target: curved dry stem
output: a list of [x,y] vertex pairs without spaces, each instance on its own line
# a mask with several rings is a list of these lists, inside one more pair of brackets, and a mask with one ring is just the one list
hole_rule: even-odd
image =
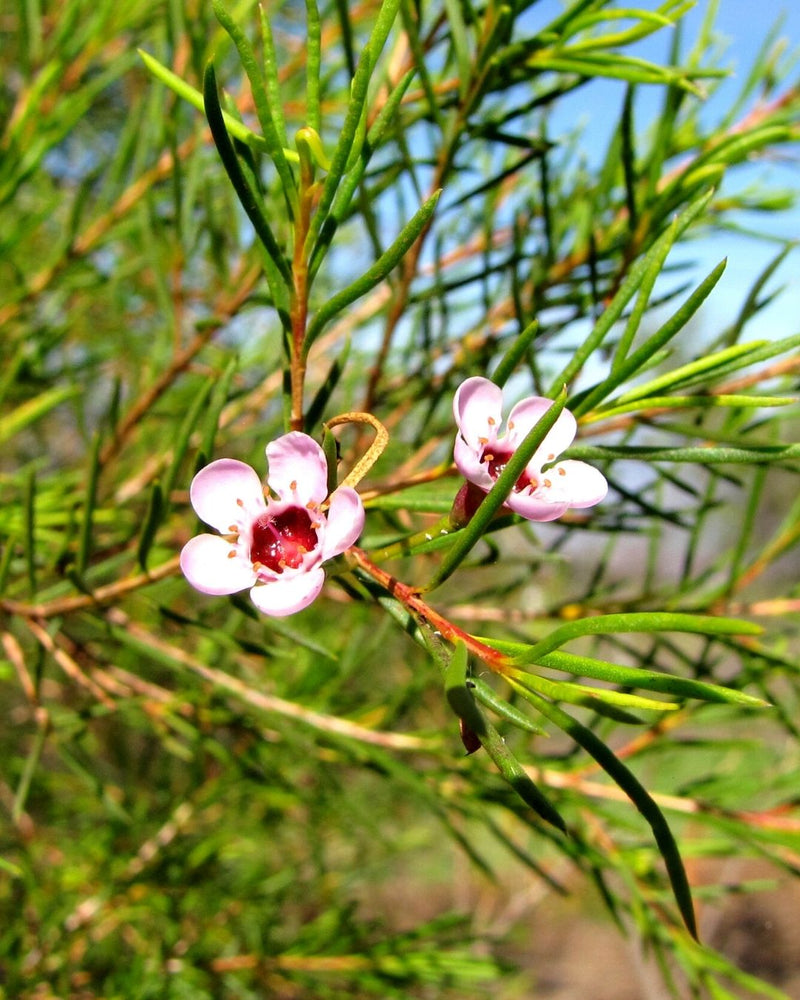
[[344,479],[340,485],[354,487],[360,482],[384,451],[388,443],[389,435],[384,425],[370,413],[355,411],[339,415],[326,422],[324,426],[328,429],[348,423],[367,424],[373,428],[376,436],[366,452]]

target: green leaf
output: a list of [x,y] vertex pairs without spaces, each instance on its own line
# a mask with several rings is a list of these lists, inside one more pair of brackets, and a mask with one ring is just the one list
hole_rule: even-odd
[[162,520],[165,511],[164,494],[159,482],[155,481],[152,486],[150,496],[137,547],[137,560],[143,571],[147,571],[147,558],[153,543],[158,528]]
[[92,448],[90,454],[89,467],[84,495],[84,503],[75,568],[80,577],[85,573],[91,555],[94,511],[97,497],[97,486],[100,468],[100,448],[102,436],[99,432],[94,435]]
[[514,340],[511,346],[502,358],[492,375],[491,379],[496,385],[503,387],[518,365],[526,355],[539,331],[539,321],[535,318]]
[[629,378],[641,371],[657,352],[661,350],[690,320],[718,282],[726,266],[726,261],[722,260],[710,273],[669,320],[639,348],[618,364],[607,378],[590,390],[571,406],[575,415],[579,416],[587,412]]
[[697,938],[697,928],[689,883],[677,844],[666,820],[656,802],[633,774],[593,732],[557,706],[509,678],[509,683],[513,684],[539,711],[592,756],[603,769],[627,795],[649,824],[661,853],[678,907],[686,927],[693,937]]
[[274,164],[282,185],[287,205],[293,217],[297,212],[297,185],[295,177],[289,165],[278,128],[273,118],[267,87],[263,76],[247,37],[228,11],[223,0],[212,0],[212,5],[215,15],[236,46],[241,62],[249,81],[257,114],[264,138],[266,151]]
[[603,688],[595,688],[569,682],[553,680],[537,675],[515,670],[513,675],[516,681],[539,694],[555,701],[562,701],[591,709],[601,714],[605,714],[619,722],[630,724],[641,724],[641,720],[625,711],[629,709],[652,712],[675,711],[679,706],[675,703],[656,700]]
[[743,620],[716,616],[666,612],[643,612],[639,613],[624,613],[589,617],[562,625],[524,652],[513,657],[512,662],[518,665],[536,662],[538,658],[574,639],[582,636],[627,633],[679,632],[706,635],[759,635],[763,631],[759,626]]
[[190,438],[202,416],[208,399],[215,385],[216,379],[210,377],[201,386],[195,396],[191,405],[178,429],[174,439],[172,461],[163,478],[163,494],[165,502],[168,503],[189,444]]
[[474,697],[493,712],[523,731],[540,736],[547,735],[547,731],[542,726],[498,695],[488,683],[479,677],[472,677],[470,682]]
[[335,194],[349,163],[359,156],[364,137],[362,122],[367,110],[366,105],[369,84],[375,67],[400,5],[400,0],[383,0],[369,42],[363,51],[350,87],[350,98],[347,110],[316,209],[306,240],[306,248],[309,260],[315,256],[321,227],[325,220],[333,203]]
[[[171,71],[146,51],[138,49],[139,54],[148,70],[159,80],[180,97],[185,100],[199,111],[205,114],[205,106],[203,94]],[[253,132],[241,122],[226,112],[221,111],[225,126],[232,137],[254,148],[267,152],[267,145],[264,139]]]
[[[642,306],[637,305],[638,314],[643,312],[656,278],[661,271],[666,256],[676,241],[707,207],[712,195],[709,191],[686,208],[657,240],[645,256],[634,261],[619,289],[596,323],[591,333],[578,348],[551,385],[548,395],[553,396],[564,384],[569,385],[580,371],[586,362],[600,347],[613,326],[622,315],[626,306],[641,287],[645,290],[640,297]],[[626,337],[631,340],[635,331],[631,328]]]
[[748,448],[720,447],[685,447],[665,448],[642,446],[628,446],[612,447],[583,445],[573,446],[563,453],[562,458],[596,461],[618,460],[623,459],[653,462],[690,463],[706,465],[721,464],[739,464],[754,465],[764,463],[776,465],[795,462],[800,456],[800,444],[782,445],[759,445]]
[[317,312],[309,326],[304,344],[306,352],[328,323],[352,303],[367,293],[389,275],[393,269],[397,266],[428,224],[434,212],[440,193],[438,191],[427,200],[403,228],[393,243],[367,270],[362,276],[347,287],[330,298]]
[[[539,789],[511,752],[504,740],[479,709],[467,681],[468,657],[466,646],[462,643],[457,643],[445,670],[445,688],[447,700],[457,717],[461,719],[470,731],[475,734],[503,777],[525,803],[546,821],[565,833],[566,826],[561,816]],[[429,647],[438,661],[444,654],[438,647]]]
[[0,443],[5,442],[67,400],[80,394],[81,390],[78,386],[67,386],[53,387],[26,401],[4,416],[0,417]]
[[204,77],[204,108],[217,149],[231,183],[267,254],[266,260],[271,263],[266,272],[273,299],[278,307],[288,310],[288,289],[292,281],[290,267],[273,234],[259,197],[248,181],[242,169],[225,123],[225,118],[220,106],[213,63],[208,63]]
[[769,702],[733,688],[641,668],[627,667],[588,657],[560,651],[543,654],[537,661],[538,665],[570,673],[577,676],[589,677],[620,685],[661,692],[679,698],[691,698],[708,702],[737,705],[749,708],[769,708]]

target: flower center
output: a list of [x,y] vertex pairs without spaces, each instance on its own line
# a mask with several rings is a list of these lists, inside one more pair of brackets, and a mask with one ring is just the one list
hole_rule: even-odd
[[[492,479],[496,480],[503,471],[514,453],[514,449],[501,447],[496,443],[484,447],[480,459],[481,463],[486,463],[488,472]],[[514,492],[519,492],[533,484],[535,489],[536,484],[527,471],[523,471],[513,487]]]
[[316,548],[318,541],[317,532],[312,524],[311,516],[306,509],[299,507],[291,507],[276,516],[268,513],[261,514],[253,524],[250,558],[256,569],[261,565],[277,573],[281,573],[285,567],[297,568],[301,565],[304,555]]

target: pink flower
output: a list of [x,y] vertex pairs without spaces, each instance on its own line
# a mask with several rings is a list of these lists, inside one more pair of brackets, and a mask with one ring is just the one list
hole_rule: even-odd
[[[552,400],[533,396],[522,400],[511,409],[503,435],[499,434],[502,423],[502,390],[482,376],[466,379],[456,392],[453,404],[454,416],[459,430],[455,441],[454,458],[457,468],[468,481],[484,493],[489,491],[519,445],[552,404]],[[595,505],[605,497],[608,487],[604,476],[596,469],[580,461],[568,460],[556,463],[543,472],[542,467],[554,461],[573,441],[577,426],[574,416],[567,410],[563,410],[531,459],[506,500],[505,506],[518,515],[533,521],[549,521],[561,517],[569,507],[583,508]]]
[[288,616],[308,606],[318,595],[326,578],[321,564],[354,545],[364,526],[364,510],[359,495],[351,487],[341,486],[331,495],[327,505],[327,467],[322,449],[309,435],[293,431],[268,444],[266,452],[269,467],[268,486],[273,495],[266,495],[258,474],[249,465],[232,459],[220,459],[198,471],[190,487],[190,500],[198,516],[222,534],[202,534],[191,539],[181,551],[180,566],[189,583],[199,591],[213,595],[227,595],[249,588],[251,598],[258,609],[271,616]]

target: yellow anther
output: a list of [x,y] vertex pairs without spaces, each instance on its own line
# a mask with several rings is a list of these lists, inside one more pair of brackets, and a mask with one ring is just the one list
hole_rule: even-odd
[[543,483],[546,488],[550,488],[552,486],[552,482],[548,479],[546,477],[543,481]]
[[238,498],[237,497],[236,501],[237,506],[244,508],[244,502],[242,499]]
[[564,476],[566,475],[566,471],[563,467],[559,467],[557,471],[560,476]]

